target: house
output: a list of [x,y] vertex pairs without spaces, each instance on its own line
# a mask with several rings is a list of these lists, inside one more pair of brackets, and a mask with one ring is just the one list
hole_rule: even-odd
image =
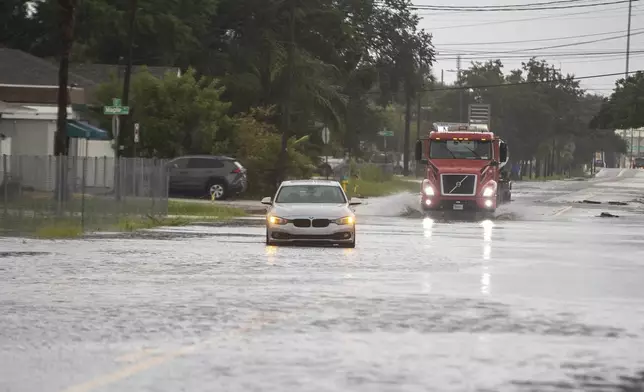
[[[57,128],[58,64],[48,61],[18,50],[0,47],[0,158],[4,155],[11,158],[0,159],[0,180],[5,173],[18,171],[22,181],[37,189],[44,187],[49,191],[53,183],[45,178],[51,178],[51,161],[54,160],[54,142]],[[68,122],[66,132],[69,139],[70,156],[94,158],[88,160],[91,164],[88,171],[93,174],[87,180],[90,186],[110,188],[113,182],[114,154],[110,133],[91,124],[91,119],[86,116],[89,107],[96,104],[95,91],[103,83],[110,82],[114,76],[121,79],[125,71],[124,66],[104,64],[71,64],[69,72],[69,105],[67,111]],[[162,78],[169,73],[181,75],[179,68],[163,67],[144,67],[154,76]],[[134,73],[141,70],[143,66],[133,66]]]
[[[58,85],[58,66],[47,61],[21,51],[0,47],[0,157],[0,176],[6,176],[8,172],[14,177],[20,178],[24,186],[36,189],[50,190],[53,185],[51,170],[51,161],[54,154],[54,142],[56,131]],[[81,121],[81,115],[75,108],[86,106],[86,95],[83,86],[93,86],[95,82],[71,73],[70,78],[67,135],[70,139],[70,156],[82,156],[86,153],[91,156],[113,156],[109,133],[92,126],[85,121]]]

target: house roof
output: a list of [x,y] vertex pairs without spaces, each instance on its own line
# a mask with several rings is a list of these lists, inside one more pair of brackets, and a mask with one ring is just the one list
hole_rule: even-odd
[[[58,65],[43,59],[19,50],[0,47],[0,84],[36,86],[58,86]],[[69,77],[69,83],[84,87],[95,85],[96,82],[76,74],[70,72]]]
[[[70,71],[85,78],[100,84],[110,82],[112,76],[116,76],[120,79],[124,79],[125,69],[125,65],[99,64],[70,64]],[[132,66],[132,73],[135,74],[145,68],[154,77],[161,79],[169,72],[176,74],[179,72],[179,68],[155,66]]]
[[[32,86],[58,86],[58,65],[49,61],[19,50],[0,47],[0,84]],[[93,87],[106,82],[110,82],[112,74],[123,78],[125,66],[106,64],[69,64],[69,84],[75,84],[80,87]],[[180,68],[152,66],[147,66],[146,68],[154,77],[163,78],[167,72],[178,73]],[[133,66],[133,74],[139,71],[145,66]]]

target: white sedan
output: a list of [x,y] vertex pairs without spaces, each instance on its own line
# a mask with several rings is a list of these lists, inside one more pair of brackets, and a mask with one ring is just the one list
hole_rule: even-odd
[[351,208],[362,203],[355,199],[349,200],[341,185],[337,181],[321,180],[296,180],[283,182],[277,191],[274,199],[267,197],[262,199],[262,203],[269,206],[266,217],[266,244],[270,245],[311,242],[333,244],[337,244],[343,247],[354,248],[356,243],[355,215]]

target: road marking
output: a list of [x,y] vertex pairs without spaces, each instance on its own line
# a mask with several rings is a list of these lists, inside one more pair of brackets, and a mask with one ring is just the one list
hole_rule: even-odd
[[148,356],[160,353],[158,349],[149,348],[151,349],[143,349],[128,353],[114,359],[118,362],[130,362],[141,359]]
[[128,377],[146,370],[164,363],[172,359],[186,354],[195,351],[197,347],[197,344],[192,346],[184,347],[180,349],[163,356],[152,358],[121,369],[117,371],[94,379],[88,382],[74,386],[64,390],[64,392],[88,392],[124,379]]
[[627,169],[623,169],[618,173],[617,177],[623,177],[621,176],[625,173]]
[[554,216],[559,216],[572,209],[574,207],[570,206],[566,206],[558,210],[554,213]]
[[[219,335],[190,346],[185,346],[179,349],[164,355],[158,356],[127,366],[116,371],[96,378],[87,382],[73,386],[63,390],[62,392],[89,392],[122,380],[154,367],[158,366],[171,360],[194,352],[207,346],[223,338],[224,336]],[[237,329],[224,334],[228,336],[233,335],[240,334],[251,331],[255,327],[264,325],[271,321],[276,321],[280,318],[285,319],[286,317],[279,317],[272,315],[265,316],[263,312],[259,312],[259,316],[252,319],[245,325],[241,326]],[[148,349],[122,356],[115,359],[117,360],[137,355],[141,358],[145,358],[155,351],[154,349]],[[293,314],[286,314],[287,317],[295,317]]]

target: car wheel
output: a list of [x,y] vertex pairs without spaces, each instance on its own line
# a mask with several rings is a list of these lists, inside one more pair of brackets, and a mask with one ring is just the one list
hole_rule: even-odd
[[227,196],[227,192],[225,184],[216,181],[209,183],[209,184],[207,188],[208,196],[213,199],[213,195],[215,200],[222,200],[226,198]]

